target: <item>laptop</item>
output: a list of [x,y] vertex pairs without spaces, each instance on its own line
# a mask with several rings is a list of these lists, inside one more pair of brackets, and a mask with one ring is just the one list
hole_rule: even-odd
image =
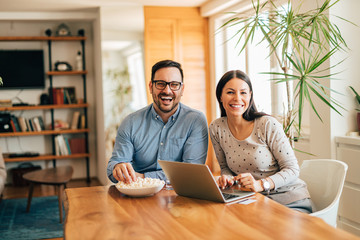
[[170,180],[170,184],[178,195],[187,197],[226,203],[233,202],[252,195],[255,193],[253,192],[248,192],[237,190],[230,190],[230,191],[226,189],[222,191],[218,186],[210,170],[207,165],[203,164],[196,164],[181,162],[158,160],[159,163],[166,176]]

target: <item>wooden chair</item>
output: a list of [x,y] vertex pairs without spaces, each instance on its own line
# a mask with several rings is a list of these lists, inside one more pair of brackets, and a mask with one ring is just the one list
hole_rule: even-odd
[[54,185],[58,194],[58,203],[59,207],[60,223],[64,222],[63,221],[62,194],[66,185],[70,180],[72,176],[73,172],[73,168],[70,166],[59,167],[55,168],[40,170],[30,172],[23,175],[24,179],[30,182],[29,193],[28,198],[27,207],[26,211],[29,212],[31,203],[34,186],[34,184]]

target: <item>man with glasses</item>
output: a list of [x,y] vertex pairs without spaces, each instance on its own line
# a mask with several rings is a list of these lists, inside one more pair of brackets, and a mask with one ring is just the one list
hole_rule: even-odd
[[152,68],[151,82],[149,83],[149,87],[153,100],[152,104],[129,115],[124,119],[118,129],[113,153],[109,161],[107,169],[107,175],[112,182],[123,181],[128,183],[136,181],[137,177],[149,177],[153,178],[166,179],[165,175],[162,170],[157,160],[179,161],[204,164],[206,159],[208,146],[208,133],[207,122],[204,114],[185,105],[180,102],[184,90],[183,71],[180,64],[174,61],[168,60],[164,60],[155,64]]

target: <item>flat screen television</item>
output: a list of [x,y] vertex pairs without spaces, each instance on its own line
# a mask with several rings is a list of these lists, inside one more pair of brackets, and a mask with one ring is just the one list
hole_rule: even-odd
[[45,82],[44,59],[44,50],[0,50],[0,77],[2,77],[3,82],[3,86],[0,86],[0,90],[19,89],[41,89],[45,88]]

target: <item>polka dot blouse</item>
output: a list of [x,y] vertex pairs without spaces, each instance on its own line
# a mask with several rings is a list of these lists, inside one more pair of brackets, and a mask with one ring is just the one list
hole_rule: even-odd
[[268,177],[272,179],[275,185],[274,193],[278,191],[287,191],[291,188],[294,189],[293,184],[298,185],[306,184],[298,178],[299,174],[299,168],[298,163],[292,148],[284,132],[281,124],[274,118],[270,116],[263,116],[255,119],[253,131],[249,137],[240,141],[233,136],[228,126],[226,117],[222,117],[212,122],[209,127],[210,136],[218,162],[220,166],[222,174],[231,175],[237,175],[241,173],[251,173],[256,180]]

